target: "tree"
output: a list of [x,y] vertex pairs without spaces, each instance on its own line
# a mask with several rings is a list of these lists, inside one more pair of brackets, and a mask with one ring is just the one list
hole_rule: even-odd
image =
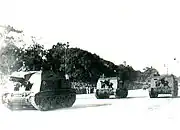
[[65,54],[66,44],[58,43],[55,45],[53,45],[53,47],[51,49],[47,50],[46,57],[46,64],[47,64],[46,68],[51,69],[53,69],[55,71],[63,71],[64,73],[65,69]]
[[4,46],[5,46],[10,43],[13,44],[14,44],[19,47],[19,45],[23,45],[22,46],[25,44],[23,38],[24,34],[22,30],[15,29],[15,28],[9,25],[8,26],[4,26],[0,25],[1,28],[3,28],[2,32],[0,32],[0,37],[1,47]]
[[115,76],[114,68],[115,69],[118,67],[112,63],[112,62],[101,59],[98,55],[90,53],[90,52],[83,50],[79,48],[71,48],[67,47],[67,44],[57,43],[57,44],[47,51],[46,58],[47,58],[46,62],[47,68],[51,68],[55,71],[59,71],[58,70],[65,72],[65,64],[66,66],[66,74],[67,72],[71,80],[75,81],[79,81],[86,82],[96,83],[100,75],[104,74],[107,76]]
[[13,44],[12,43],[8,43],[6,46],[1,48],[0,53],[0,62],[1,66],[0,69],[3,73],[8,74],[9,74],[13,71],[15,71],[19,69],[22,63],[21,60],[21,56],[20,56],[22,52],[22,50]]
[[43,64],[43,56],[45,56],[46,52],[44,49],[44,46],[37,43],[35,43],[31,45],[26,49],[25,49],[23,56],[23,62],[24,60],[26,67],[27,65],[28,70],[34,71],[38,71],[42,69],[41,68]]
[[109,61],[103,59],[98,56],[87,51],[79,48],[70,48],[69,43],[65,44],[61,43],[57,43],[56,45],[53,45],[51,49],[45,50],[43,45],[41,45],[37,42],[37,38],[32,36],[31,39],[32,44],[25,49],[26,42],[24,40],[24,35],[22,30],[15,29],[14,27],[8,26],[0,26],[4,28],[4,32],[0,33],[0,39],[1,45],[5,45],[0,48],[0,65],[1,63],[0,70],[4,73],[8,74],[14,71],[18,71],[25,62],[26,70],[35,70],[37,71],[43,69],[56,71],[54,72],[60,71],[69,75],[70,79],[74,81],[80,81],[85,82],[96,83],[98,79],[102,74],[106,77],[112,77],[119,76],[123,82],[130,81],[140,80],[145,81],[149,77],[153,76],[157,72],[158,75],[158,71],[156,69],[147,67],[143,72],[139,71],[135,71],[132,66],[126,65],[126,61],[124,64],[116,65]]
[[0,31],[0,46],[1,44],[0,53],[0,62],[1,66],[0,67],[0,71],[4,73],[4,74],[8,74],[14,71],[18,70],[22,63],[21,60],[20,56],[22,52],[22,49],[16,45],[20,43],[24,44],[23,39],[23,31],[15,29],[14,27],[7,25],[9,26],[0,26],[0,27],[4,29],[1,33]]
[[142,73],[143,81],[147,81],[148,80],[152,77],[155,76],[159,76],[160,74],[159,73],[155,68],[151,67],[147,67],[143,69],[145,71]]
[[122,82],[122,85],[124,85],[125,81],[131,80],[131,74],[132,72],[130,71],[133,71],[133,68],[129,66],[127,66],[120,64],[118,67],[117,73],[118,71],[118,78],[119,76]]
[[28,44],[33,43],[29,46],[27,46],[27,41],[26,43],[24,40],[24,36],[25,36],[22,30],[15,29],[14,27],[7,25],[9,26],[0,26],[1,27],[4,29],[3,32],[0,33],[1,43],[0,45],[4,45],[0,48],[0,55],[1,71],[4,73],[9,74],[14,71],[18,71],[22,66],[24,62],[26,66],[30,70],[40,70],[42,66],[43,58],[45,52],[44,47],[37,42],[37,38],[32,36],[30,38],[31,40]]

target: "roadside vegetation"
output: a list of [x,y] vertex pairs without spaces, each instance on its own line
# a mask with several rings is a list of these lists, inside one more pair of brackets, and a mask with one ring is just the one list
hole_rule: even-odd
[[119,76],[125,84],[129,84],[127,89],[137,89],[142,88],[143,84],[148,80],[148,78],[159,72],[155,68],[151,67],[146,67],[143,72],[138,70],[134,70],[132,66],[123,64],[116,65],[110,61],[108,61],[95,54],[79,48],[75,48],[71,47],[69,43],[56,43],[49,49],[45,49],[43,45],[39,44],[35,36],[30,37],[31,44],[28,46],[27,42],[25,42],[24,37],[24,32],[15,28],[11,26],[3,26],[4,30],[0,35],[1,44],[0,53],[0,71],[1,75],[7,75],[13,72],[18,71],[38,71],[42,69],[51,69],[54,71],[60,71],[68,74],[70,79],[73,84],[76,84],[78,91],[86,91],[84,90],[79,90],[87,86],[94,87],[97,81],[101,76],[110,77]]

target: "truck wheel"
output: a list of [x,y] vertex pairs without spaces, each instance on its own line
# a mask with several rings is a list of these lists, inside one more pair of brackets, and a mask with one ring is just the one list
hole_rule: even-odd
[[115,97],[118,98],[126,98],[128,94],[128,90],[126,89],[118,89],[117,88]]

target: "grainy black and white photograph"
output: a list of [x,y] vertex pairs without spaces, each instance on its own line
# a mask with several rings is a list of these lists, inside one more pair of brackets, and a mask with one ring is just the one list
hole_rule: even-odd
[[96,129],[103,130],[118,130],[122,129],[127,130],[170,130],[179,128],[180,114],[180,95],[179,97],[180,80],[180,1],[176,0],[72,0],[0,0],[0,130],[75,130],[92,130]]

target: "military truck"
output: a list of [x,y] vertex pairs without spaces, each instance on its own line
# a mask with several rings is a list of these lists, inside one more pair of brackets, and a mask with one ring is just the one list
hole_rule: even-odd
[[97,83],[96,88],[95,95],[97,99],[105,99],[110,98],[111,95],[113,95],[117,98],[126,98],[128,94],[128,92],[127,88],[124,87],[122,81],[121,82],[120,78],[116,77],[108,77],[106,78],[102,77],[104,78],[99,78]]
[[71,85],[69,80],[65,78],[65,76],[59,73],[56,73],[52,71],[31,71],[27,72],[17,72],[11,75],[7,84],[7,88],[11,88],[7,91],[6,90],[2,96],[2,103],[8,107],[8,108],[13,109],[21,107],[22,108],[27,108],[31,107],[41,111],[45,111],[54,109],[71,107],[75,102],[76,98],[76,94],[75,89],[71,88]]
[[158,96],[158,94],[171,94],[173,98],[174,97],[177,97],[178,95],[178,82],[175,77],[174,75],[162,75],[160,76],[155,76],[152,78],[151,79],[148,90],[149,92],[150,99],[151,98],[157,98]]

